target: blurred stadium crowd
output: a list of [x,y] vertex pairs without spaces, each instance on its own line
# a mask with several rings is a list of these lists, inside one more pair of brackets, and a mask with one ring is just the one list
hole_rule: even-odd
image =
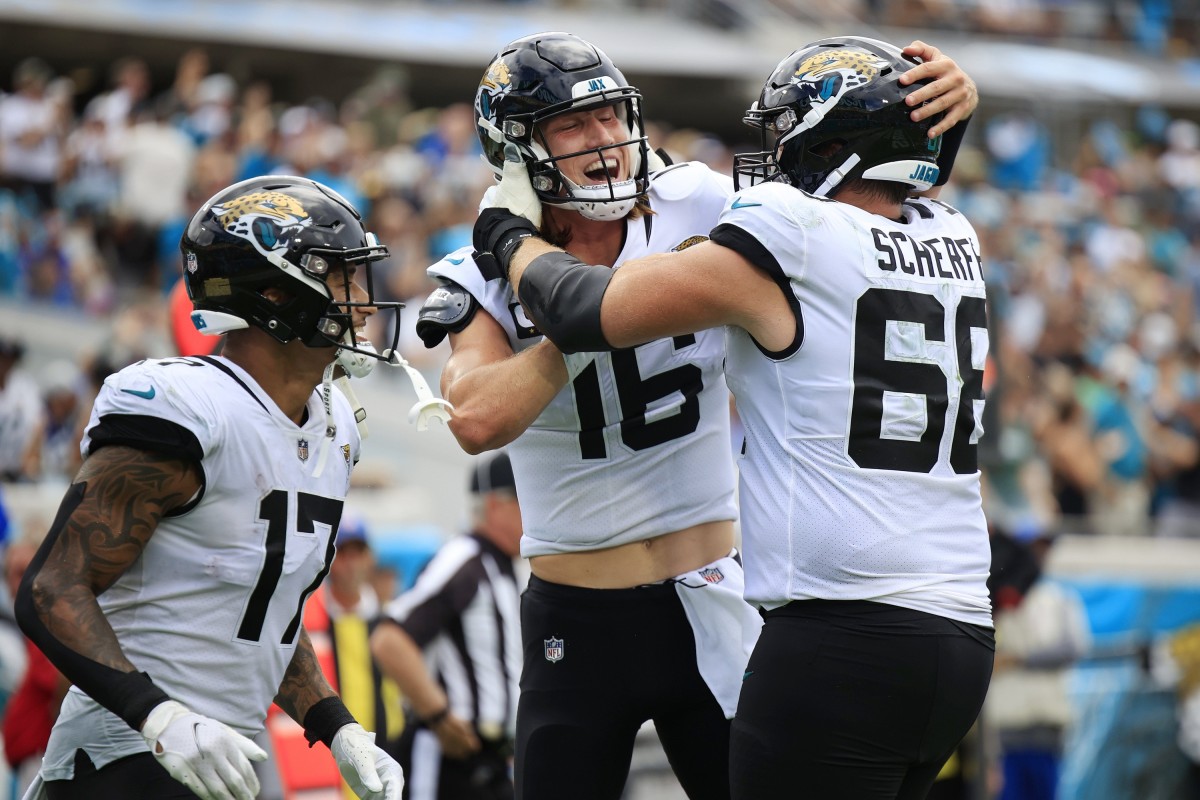
[[[182,53],[170,87],[153,92],[147,65],[132,56],[112,63],[108,89],[89,98],[75,97],[72,82],[35,57],[18,64],[0,110],[0,296],[110,321],[108,342],[95,342],[79,363],[20,364],[21,341],[8,340],[0,350],[0,475],[12,482],[71,477],[79,461],[74,445],[98,379],[138,357],[173,354],[164,296],[175,284],[180,233],[190,212],[217,189],[242,178],[275,172],[307,175],[336,188],[360,208],[393,255],[382,271],[388,296],[418,306],[430,288],[424,267],[468,239],[477,204],[491,177],[480,159],[471,108],[465,101],[434,109],[412,108],[402,72],[387,67],[348,98],[278,103],[266,83],[239,84],[198,48]],[[968,214],[983,238],[993,292],[987,483],[991,517],[1017,535],[1058,531],[1200,536],[1200,126],[1156,108],[1139,108],[1133,127],[1098,117],[1066,161],[1056,158],[1047,129],[1032,110],[988,115],[986,97],[943,199]],[[649,137],[677,160],[697,159],[728,173],[732,146],[706,133],[654,124]],[[410,332],[403,340],[407,358],[435,371],[442,354],[428,354]]]
[[1004,36],[1032,42],[1046,43],[1073,40],[1131,45],[1147,55],[1183,58],[1195,55],[1200,36],[1200,4],[1194,0],[1089,0],[1085,3],[1074,0],[741,0],[593,0],[506,0],[511,4],[548,5],[570,8],[600,5],[665,11],[725,29],[773,17],[870,26]]

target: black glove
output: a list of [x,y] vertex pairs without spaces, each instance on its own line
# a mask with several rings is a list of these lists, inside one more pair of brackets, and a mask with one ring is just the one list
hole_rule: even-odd
[[482,210],[473,227],[472,242],[476,251],[493,255],[504,278],[508,279],[510,258],[517,245],[525,238],[538,235],[538,228],[529,220],[513,213],[505,208],[493,207]]

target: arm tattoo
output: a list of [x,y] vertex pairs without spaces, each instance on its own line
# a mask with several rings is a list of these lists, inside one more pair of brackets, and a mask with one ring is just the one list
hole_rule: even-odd
[[197,463],[156,453],[117,445],[97,450],[85,463],[74,481],[85,485],[84,497],[63,525],[43,566],[32,584],[32,596],[39,619],[60,642],[102,664],[125,672],[135,669],[122,652],[115,635],[95,599],[110,587],[140,556],[164,514],[185,504],[201,487],[201,474]]
[[287,714],[302,725],[308,711],[316,702],[336,694],[325,677],[321,669],[307,631],[301,628],[299,640],[293,657],[287,669],[274,701]]

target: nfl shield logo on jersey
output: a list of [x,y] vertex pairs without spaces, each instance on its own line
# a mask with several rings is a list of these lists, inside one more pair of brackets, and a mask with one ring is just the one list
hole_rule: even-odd
[[545,656],[546,660],[550,662],[557,662],[562,660],[564,656],[564,639],[551,637],[552,638],[544,640]]
[[302,462],[305,461],[309,458],[309,442],[305,439],[298,440],[297,455]]
[[719,583],[724,580],[724,576],[720,569],[715,567],[710,567],[699,571],[700,576],[707,582],[714,584]]

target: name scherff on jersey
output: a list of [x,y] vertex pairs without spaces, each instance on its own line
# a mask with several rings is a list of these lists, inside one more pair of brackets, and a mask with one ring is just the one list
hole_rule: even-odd
[[906,274],[926,277],[969,281],[983,280],[982,261],[971,240],[967,237],[953,238],[947,236],[918,240],[901,231],[887,231],[872,227],[871,232],[876,248],[880,255],[877,265],[884,272],[894,272],[898,269]]

